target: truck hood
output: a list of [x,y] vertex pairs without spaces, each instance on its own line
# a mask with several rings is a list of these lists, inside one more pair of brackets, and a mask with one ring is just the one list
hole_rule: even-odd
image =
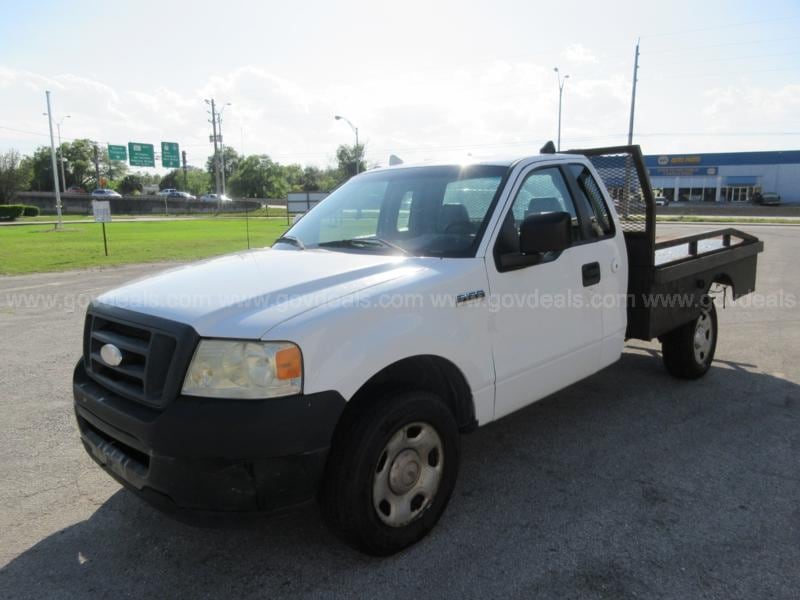
[[412,259],[403,257],[328,251],[319,249],[299,250],[280,250],[267,248],[228,255],[169,270],[128,284],[101,295],[96,302],[191,325],[202,337],[259,338],[276,325],[303,312],[397,278],[411,276],[424,268]]

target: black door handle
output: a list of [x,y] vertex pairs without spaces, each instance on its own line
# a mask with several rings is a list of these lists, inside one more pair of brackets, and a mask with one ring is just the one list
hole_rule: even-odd
[[598,262],[584,264],[582,267],[582,278],[584,287],[590,286],[599,283],[601,279],[601,270]]

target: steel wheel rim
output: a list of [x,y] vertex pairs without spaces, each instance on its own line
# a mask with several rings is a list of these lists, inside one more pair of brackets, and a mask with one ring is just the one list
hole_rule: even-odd
[[390,438],[380,455],[374,472],[372,497],[375,510],[382,522],[391,527],[402,527],[419,518],[432,503],[440,486],[444,465],[444,455],[443,446],[440,436],[430,424],[422,422],[415,422],[403,426]]
[[709,312],[704,311],[697,320],[693,340],[694,356],[698,364],[705,364],[711,349],[714,334],[712,320]]

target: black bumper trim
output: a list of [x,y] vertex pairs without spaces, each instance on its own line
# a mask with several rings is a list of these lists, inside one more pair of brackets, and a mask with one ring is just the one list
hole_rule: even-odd
[[90,456],[118,481],[146,500],[169,513],[205,514],[256,511],[274,512],[290,506],[303,504],[314,498],[323,471],[332,434],[346,403],[339,393],[331,392],[254,401],[203,399],[179,396],[159,412],[113,394],[89,378],[80,361],[76,367],[73,387],[76,415],[83,443]]

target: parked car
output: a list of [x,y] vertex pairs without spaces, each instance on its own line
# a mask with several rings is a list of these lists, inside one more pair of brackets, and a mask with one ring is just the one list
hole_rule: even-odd
[[768,192],[764,193],[756,193],[753,198],[753,203],[771,206],[775,206],[780,205],[782,200],[780,195],[776,193],[772,192]]
[[[128,284],[99,296],[87,309],[82,356],[73,373],[74,408],[83,445],[91,457],[125,487],[161,509],[182,515],[280,510],[319,498],[331,528],[360,550],[373,555],[390,555],[420,540],[433,529],[454,490],[460,461],[460,437],[587,377],[621,359],[625,339],[660,340],[665,370],[678,378],[697,379],[709,371],[718,341],[718,320],[710,292],[715,282],[731,286],[735,298],[754,291],[760,239],[731,228],[656,242],[653,196],[646,176],[633,184],[648,209],[643,219],[621,220],[605,184],[618,187],[621,172],[647,173],[638,145],[554,154],[547,145],[541,155],[475,164],[403,165],[368,171],[350,179],[293,225],[273,246],[202,261]],[[682,386],[680,395],[702,397],[703,389]],[[497,490],[479,490],[497,503],[504,502]],[[472,473],[484,467],[471,451]],[[629,207],[632,196],[618,194],[620,206]],[[618,394],[626,392],[624,373],[619,373]],[[656,372],[653,386],[667,385]]]
[[668,206],[669,202],[667,198],[663,196],[655,196],[654,201],[656,206]]
[[92,191],[91,195],[92,197],[115,198],[121,198],[122,196],[113,189],[103,188],[99,188]]
[[74,186],[69,186],[65,191],[65,193],[78,194],[85,194],[86,190],[80,186],[76,185],[72,185]]
[[179,191],[171,191],[167,196],[168,198],[173,199],[196,200],[196,196],[193,195],[187,192]]
[[214,202],[230,202],[233,200],[226,195],[222,194],[209,193],[204,195],[199,198],[203,201]]
[[168,196],[172,193],[177,192],[178,190],[174,188],[166,188],[161,190],[156,194],[161,197]]

